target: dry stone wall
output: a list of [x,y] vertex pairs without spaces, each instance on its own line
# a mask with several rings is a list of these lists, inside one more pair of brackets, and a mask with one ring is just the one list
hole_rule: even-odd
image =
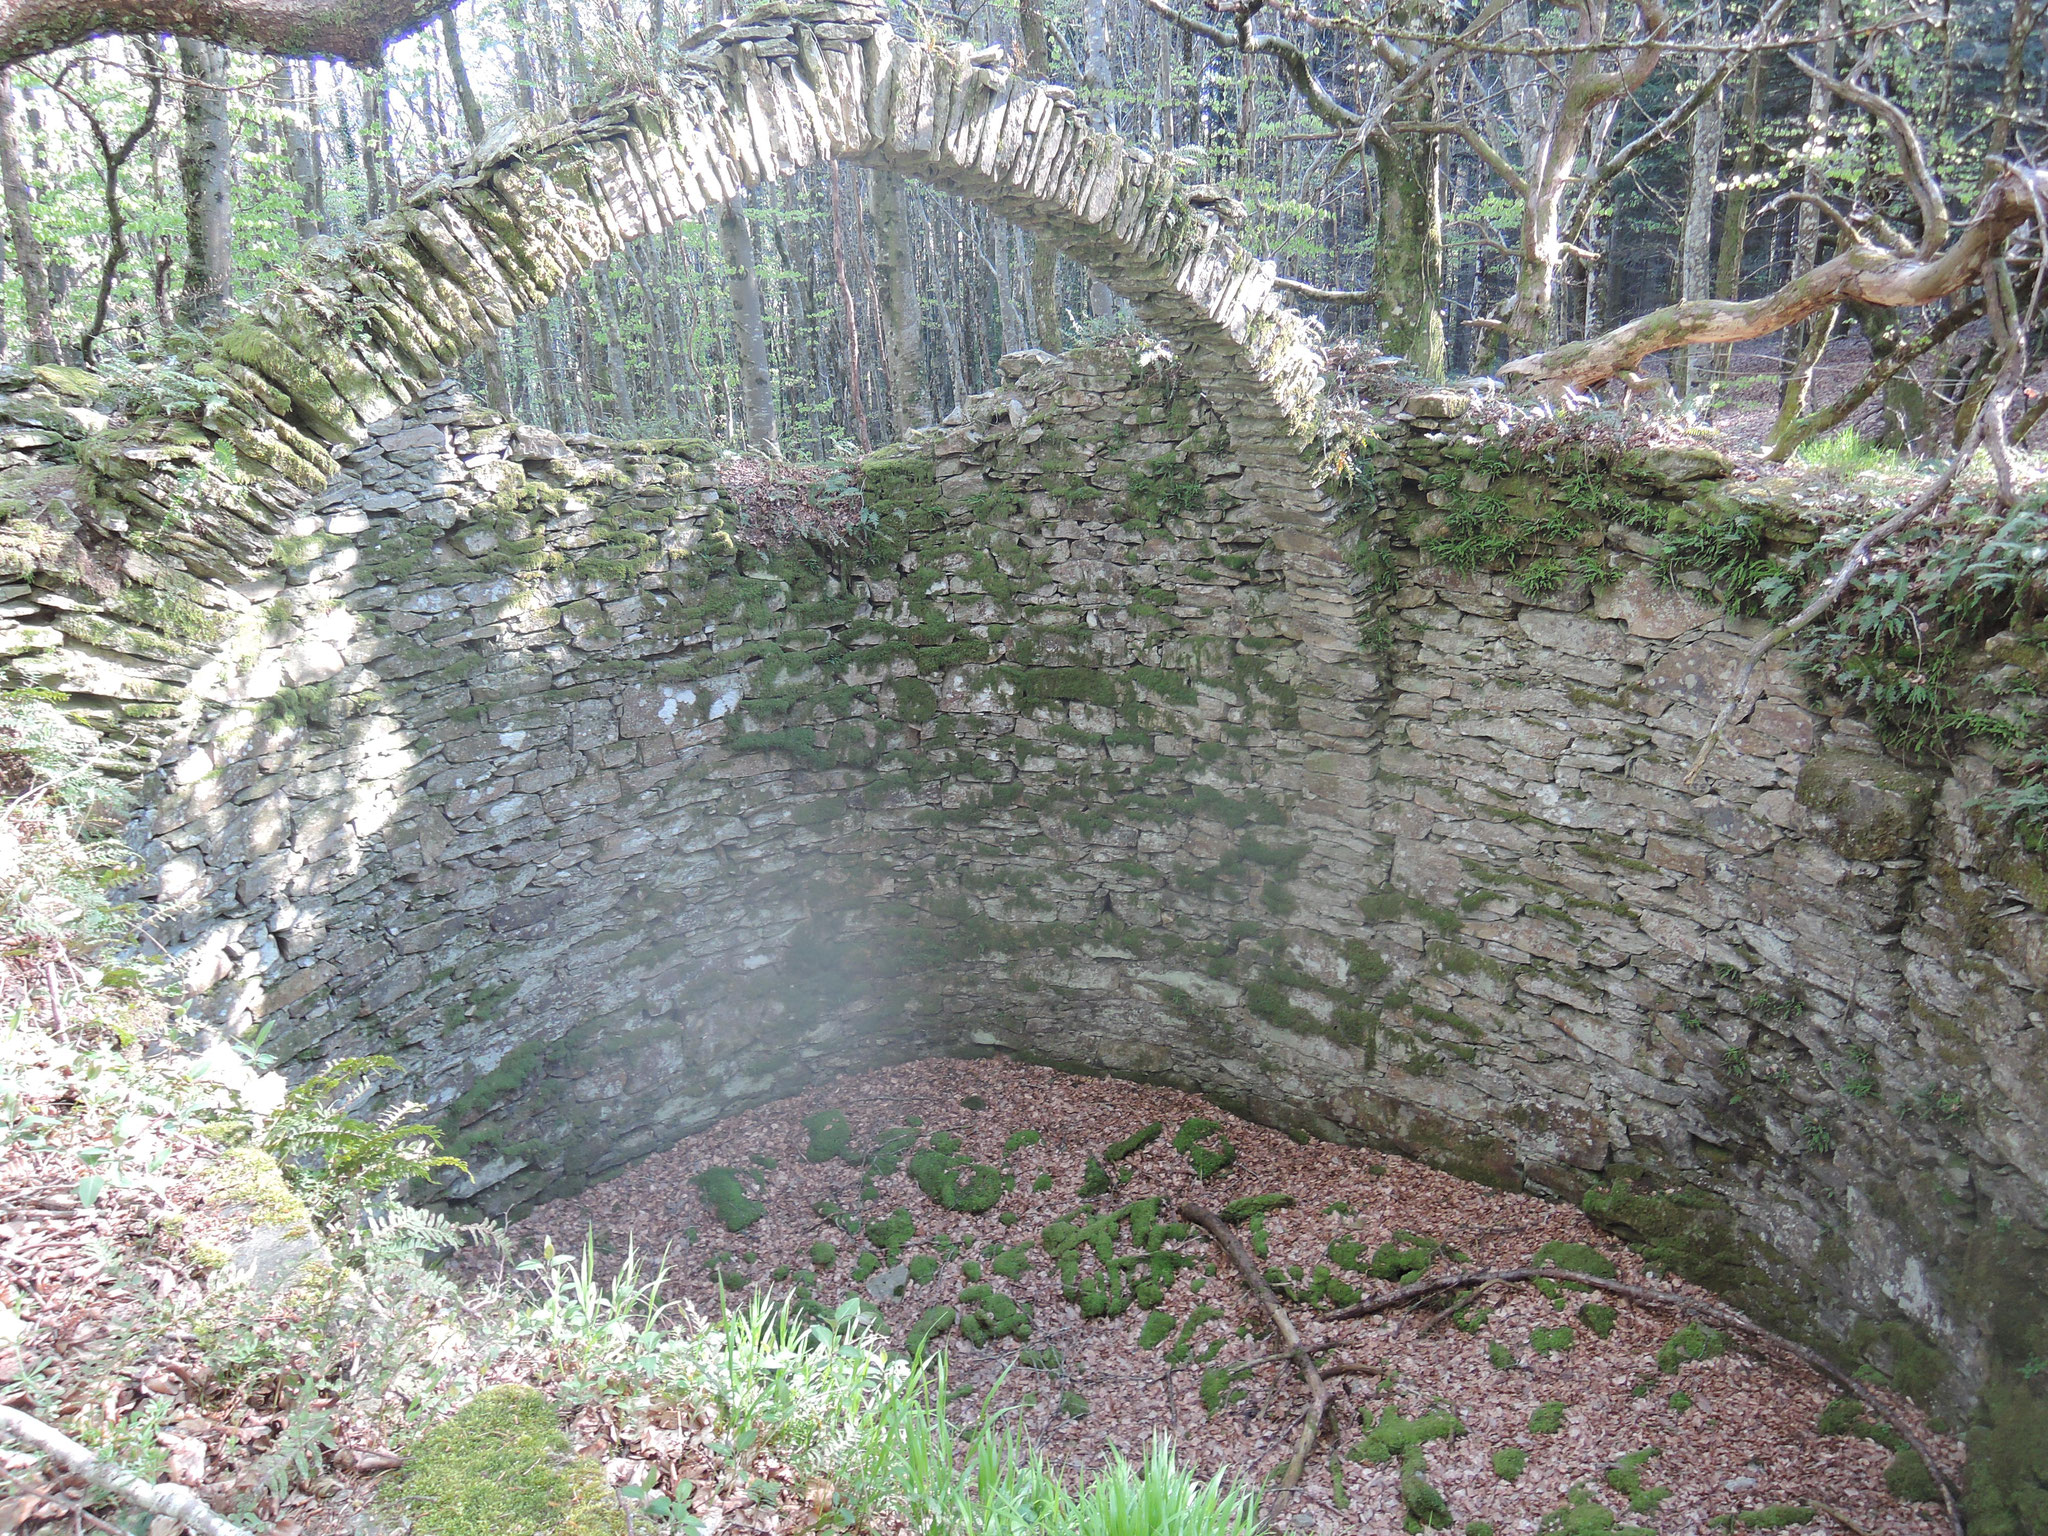
[[[1989,1384],[2009,1427],[2030,1411],[2016,1368],[2041,1354],[2048,880],[1972,808],[1992,766],[1913,767],[1887,756],[1854,713],[1783,668],[1695,782],[1687,765],[1753,627],[1707,601],[1639,513],[1758,517],[1782,547],[1813,532],[1708,454],[1673,451],[1501,472],[1497,436],[1449,394],[1383,412],[1353,482],[1282,499],[1201,386],[1163,357],[1109,351],[1006,359],[1009,382],[952,426],[868,462],[864,519],[849,541],[763,552],[742,541],[703,444],[571,442],[500,421],[448,391],[378,430],[284,532],[278,575],[217,586],[222,639],[166,704],[189,720],[139,827],[160,933],[221,1025],[263,1024],[299,1059],[389,1052],[472,1166],[453,1196],[501,1211],[569,1190],[726,1113],[846,1066],[931,1049],[987,1049],[1189,1085],[1303,1134],[1375,1141],[1483,1178],[1549,1188],[1768,1317],[1953,1408]],[[1569,556],[1464,572],[1456,541],[1509,513],[1571,534]],[[2012,666],[2043,665],[2037,638],[2001,637]]]

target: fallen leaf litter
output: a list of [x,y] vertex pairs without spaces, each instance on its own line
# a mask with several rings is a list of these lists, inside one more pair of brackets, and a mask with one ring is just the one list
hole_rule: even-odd
[[[1333,1299],[1380,1294],[1423,1272],[1374,1278],[1370,1264],[1523,1265],[1548,1243],[1586,1244],[1630,1283],[1648,1280],[1643,1262],[1568,1205],[1481,1186],[1393,1155],[1291,1138],[1232,1116],[1188,1093],[992,1060],[936,1059],[843,1078],[731,1118],[515,1225],[514,1244],[575,1252],[589,1239],[607,1271],[631,1254],[666,1268],[668,1296],[708,1310],[752,1292],[801,1290],[827,1309],[859,1296],[895,1342],[949,1306],[953,1324],[939,1333],[962,1418],[987,1406],[1076,1475],[1118,1453],[1136,1459],[1160,1432],[1200,1471],[1269,1480],[1291,1458],[1307,1393],[1247,1289],[1201,1230],[1170,1227],[1183,1200],[1217,1210],[1262,1194],[1293,1198],[1235,1226],[1293,1298],[1282,1302],[1320,1361],[1369,1368],[1333,1380],[1330,1419],[1298,1493],[1267,1510],[1293,1530],[1392,1531],[1404,1526],[1403,1456],[1374,1447],[1365,1431],[1391,1412],[1397,1427],[1448,1410],[1459,1431],[1420,1442],[1423,1473],[1458,1528],[1482,1519],[1504,1532],[1530,1532],[1581,1488],[1629,1523],[1672,1536],[1706,1533],[1715,1518],[1784,1504],[1838,1511],[1871,1536],[1931,1536],[1947,1528],[1938,1505],[1901,1503],[1884,1486],[1890,1451],[1869,1439],[1815,1432],[1834,1389],[1809,1373],[1746,1353],[1737,1342],[1695,1361],[1667,1348],[1684,1318],[1619,1297],[1502,1284],[1446,1316],[1428,1309],[1324,1326]],[[927,1166],[925,1184],[961,1194],[981,1163],[1002,1174],[1002,1198],[988,1210],[946,1209],[914,1180],[908,1160],[935,1140],[953,1149]],[[1102,1219],[1157,1198],[1155,1249],[1192,1260],[1147,1294],[1139,1276],[1160,1276],[1127,1213],[1105,1246]],[[716,1168],[731,1170],[737,1218],[758,1217],[729,1233],[694,1181]],[[804,1121],[836,1109],[852,1134],[844,1154],[810,1162],[834,1137],[816,1141]],[[1226,1141],[1235,1158],[1205,1181],[1190,1157]],[[1175,1131],[1196,1118],[1221,1127],[1178,1152]],[[1157,1122],[1160,1134],[1114,1161],[1111,1147]],[[1927,1436],[1952,1475],[1962,1460],[1954,1439]],[[1121,1287],[1089,1255],[1091,1245],[1123,1261]],[[1580,1309],[1611,1303],[1613,1315],[1602,1338]],[[1555,1431],[1530,1428],[1541,1408],[1565,1405]],[[1512,1482],[1496,1468],[1496,1451],[1526,1458]],[[1063,1279],[1047,1230],[1076,1260]],[[1818,1511],[1803,1530],[1849,1528]],[[886,1138],[897,1148],[878,1165],[864,1162]],[[1705,1296],[1667,1275],[1653,1283]]]

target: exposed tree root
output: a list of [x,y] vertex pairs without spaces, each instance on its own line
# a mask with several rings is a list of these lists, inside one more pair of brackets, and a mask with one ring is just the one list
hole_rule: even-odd
[[[1527,1267],[1510,1269],[1469,1270],[1421,1281],[1328,1314],[1327,1322],[1353,1320],[1406,1306],[1449,1290],[1543,1279],[1576,1284],[1616,1294],[1648,1305],[1659,1306],[1702,1317],[1752,1340],[1760,1353],[1802,1364],[1854,1397],[1895,1431],[1920,1456],[1939,1485],[1954,1536],[1967,1536],[1960,1504],[1960,1493],[1927,1444],[1908,1423],[1851,1376],[1816,1351],[1777,1335],[1727,1305],[1656,1288],[1551,1267]],[[1263,1297],[1274,1308],[1270,1292],[1259,1282]],[[1183,1204],[1182,1213],[1195,1220],[1194,1208]]]

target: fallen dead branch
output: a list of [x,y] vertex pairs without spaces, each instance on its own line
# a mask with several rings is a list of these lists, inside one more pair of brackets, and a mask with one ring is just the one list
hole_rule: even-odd
[[1181,1217],[1201,1227],[1216,1241],[1265,1311],[1309,1389],[1310,1399],[1294,1452],[1279,1484],[1282,1491],[1292,1491],[1299,1483],[1327,1413],[1330,1396],[1328,1382],[1282,1306],[1238,1237],[1212,1212],[1190,1201],[1178,1206]]
[[[1898,1433],[1923,1460],[1939,1485],[1954,1536],[1967,1536],[1957,1488],[1924,1439],[1906,1421],[1853,1377],[1818,1352],[1777,1335],[1724,1304],[1657,1288],[1549,1267],[1527,1267],[1510,1269],[1469,1270],[1421,1281],[1329,1313],[1326,1322],[1353,1320],[1404,1307],[1446,1291],[1539,1280],[1577,1284],[1704,1318],[1753,1340],[1759,1352],[1806,1366],[1855,1398]],[[1195,1221],[1194,1207],[1183,1205],[1182,1214]],[[1272,1296],[1259,1282],[1265,1298]]]
[[78,1441],[16,1409],[0,1405],[0,1430],[76,1475],[115,1494],[143,1511],[180,1522],[202,1536],[251,1536],[246,1529],[220,1516],[191,1490],[174,1483],[150,1484],[124,1469],[105,1463]]

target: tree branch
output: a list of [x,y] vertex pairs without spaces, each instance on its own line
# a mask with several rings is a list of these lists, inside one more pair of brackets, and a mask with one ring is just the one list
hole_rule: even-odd
[[1309,1389],[1311,1401],[1292,1457],[1279,1485],[1284,1490],[1293,1490],[1299,1483],[1327,1412],[1330,1394],[1328,1384],[1282,1306],[1236,1235],[1212,1212],[1191,1202],[1182,1202],[1178,1210],[1183,1219],[1202,1227],[1219,1245],[1268,1316]]
[[1506,160],[1505,156],[1467,122],[1404,122],[1398,125],[1400,131],[1456,134],[1463,138],[1481,160],[1485,163],[1519,196],[1526,198],[1529,194],[1529,184],[1523,173]]
[[1786,54],[1792,64],[1817,83],[1843,99],[1863,108],[1885,124],[1899,153],[1902,169],[1923,218],[1923,234],[1917,250],[1924,256],[1940,248],[1949,238],[1950,224],[1944,196],[1927,163],[1924,147],[1909,118],[1900,108],[1881,95],[1823,73],[1796,54]]
[[113,35],[180,35],[265,54],[327,58],[367,67],[379,62],[384,45],[424,28],[448,0],[0,0],[0,68],[98,37]]
[[1274,277],[1273,287],[1309,302],[1335,306],[1348,306],[1373,302],[1377,297],[1377,290],[1341,290],[1321,288],[1301,281],[1283,277]]
[[1768,296],[1751,301],[1695,300],[1667,306],[1600,336],[1513,361],[1501,369],[1503,377],[1521,381],[1590,388],[1633,369],[1647,356],[1679,346],[1734,343],[1770,334],[1846,299],[1888,308],[1921,306],[1971,284],[2013,231],[2037,217],[2037,200],[2048,193],[2048,171],[2009,164],[1986,190],[1968,222],[1944,252],[1906,255],[1863,244],[1844,252]]
[[61,1432],[16,1409],[0,1405],[0,1430],[71,1472],[115,1494],[144,1511],[182,1523],[203,1536],[249,1536],[244,1529],[219,1515],[192,1491],[175,1483],[148,1484],[136,1475],[99,1459],[85,1446]]
[[1778,447],[1787,457],[1800,444],[1833,430],[1849,417],[1892,378],[1982,314],[1982,297],[1961,304],[1940,319],[1925,335],[1899,346],[1868,369],[1862,379],[1831,404],[1795,422]]
[[1591,217],[1601,192],[1641,155],[1667,141],[1707,103],[1754,50],[1761,48],[1791,0],[1775,0],[1758,20],[1743,45],[1743,51],[1730,53],[1699,87],[1656,122],[1603,161],[1581,186],[1574,211],[1566,230],[1567,238],[1576,238]]

